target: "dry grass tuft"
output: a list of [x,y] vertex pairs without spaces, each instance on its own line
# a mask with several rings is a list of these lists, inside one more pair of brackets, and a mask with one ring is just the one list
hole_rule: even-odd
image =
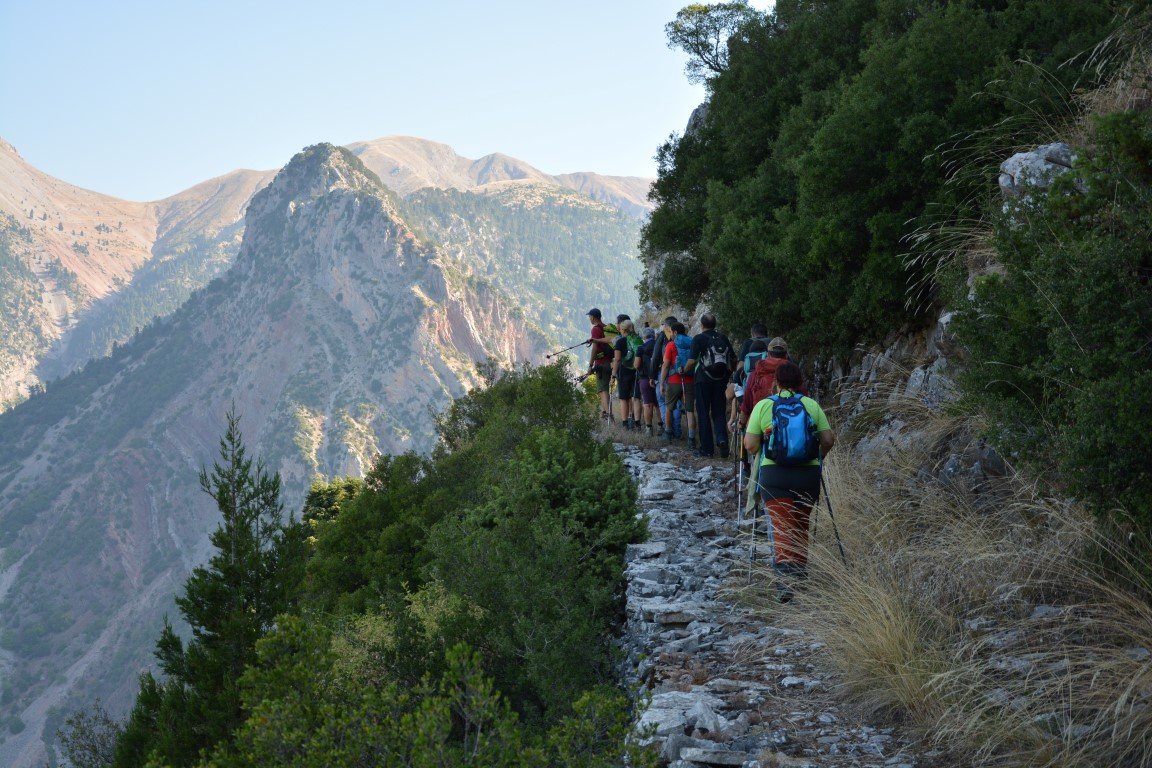
[[957,764],[997,766],[1152,766],[1152,586],[1128,542],[1099,527],[1076,503],[1044,497],[1034,485],[1011,473],[993,478],[941,471],[949,458],[972,452],[963,418],[900,397],[895,388],[878,398],[891,407],[890,415],[869,425],[883,429],[896,413],[907,426],[886,441],[866,440],[866,450],[838,448],[825,468],[829,497],[849,561],[841,563],[825,501],[814,519],[810,582],[793,606],[769,606],[771,577],[759,575],[741,596],[745,604],[787,614],[827,644],[828,657],[842,675],[847,695],[867,708],[905,719],[930,742],[959,755]]

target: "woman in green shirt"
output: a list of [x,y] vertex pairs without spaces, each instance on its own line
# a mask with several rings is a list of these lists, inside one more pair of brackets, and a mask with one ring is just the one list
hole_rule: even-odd
[[779,595],[782,602],[787,602],[793,596],[787,581],[807,577],[808,532],[811,509],[819,498],[821,458],[832,449],[835,439],[826,415],[816,400],[800,395],[800,403],[810,418],[815,432],[814,438],[818,445],[818,457],[797,464],[779,465],[770,458],[771,452],[765,442],[771,443],[773,412],[779,400],[796,396],[796,390],[802,385],[802,373],[794,363],[784,363],[777,368],[773,396],[758,403],[749,417],[744,440],[745,449],[754,456],[764,444],[765,449],[758,476],[759,492],[771,522],[774,542],[774,569],[781,578]]

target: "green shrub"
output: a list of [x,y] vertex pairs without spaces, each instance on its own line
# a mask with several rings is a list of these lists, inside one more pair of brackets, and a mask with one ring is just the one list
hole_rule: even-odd
[[1003,271],[976,280],[973,301],[958,317],[957,332],[971,354],[971,364],[962,382],[966,396],[986,413],[996,445],[1104,513],[1122,509],[1146,532],[1152,532],[1152,475],[1147,454],[1147,414],[1152,413],[1152,346],[1147,333],[1152,324],[1152,197],[1152,116],[1130,112],[1103,116],[1096,121],[1095,146],[1082,151],[1074,172],[1059,179],[1049,192],[1009,207],[996,229],[996,246]]

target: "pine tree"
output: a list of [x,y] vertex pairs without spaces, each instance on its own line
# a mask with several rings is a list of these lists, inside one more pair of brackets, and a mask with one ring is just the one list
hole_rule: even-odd
[[196,568],[186,582],[183,595],[176,598],[177,607],[191,629],[192,637],[185,643],[167,620],[154,652],[166,679],[160,684],[147,672],[142,678],[140,695],[117,747],[116,766],[136,766],[154,758],[169,766],[192,765],[201,751],[231,739],[232,732],[243,720],[238,680],[253,657],[255,642],[289,603],[299,571],[297,566],[301,536],[294,521],[281,525],[280,478],[248,458],[239,429],[239,418],[233,410],[227,417],[227,429],[220,443],[220,461],[200,474],[201,486],[216,502],[224,520],[211,537],[216,552],[207,564]]

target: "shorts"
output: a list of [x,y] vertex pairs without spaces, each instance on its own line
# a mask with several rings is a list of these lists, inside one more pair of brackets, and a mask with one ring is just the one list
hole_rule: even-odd
[[622,368],[618,371],[617,380],[617,395],[620,400],[631,399],[635,396],[636,382],[636,374],[635,370],[629,370]]
[[651,380],[646,377],[639,378],[639,394],[644,405],[657,405],[657,396],[655,388],[651,384]]
[[787,467],[775,465],[761,465],[758,474],[758,484],[763,499],[787,498],[804,505],[811,506],[819,500],[821,470],[820,466],[805,466]]
[[611,372],[611,366],[607,365],[596,365],[593,369],[597,382],[597,391],[602,393],[610,391]]
[[667,385],[666,406],[672,409],[678,401],[682,408],[685,413],[693,413],[695,405],[695,391],[694,382],[690,381],[688,382],[674,384],[670,383]]

